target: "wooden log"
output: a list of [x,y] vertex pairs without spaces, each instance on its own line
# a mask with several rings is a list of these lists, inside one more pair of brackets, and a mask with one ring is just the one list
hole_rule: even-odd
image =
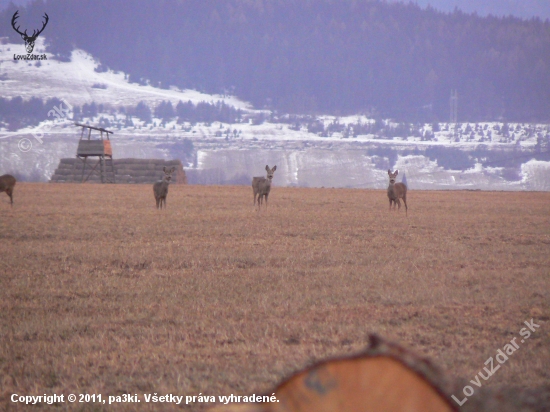
[[156,180],[154,178],[148,177],[142,177],[140,176],[135,178],[136,182],[141,183],[154,183]]
[[[162,179],[163,173],[163,168],[167,168],[176,167],[172,180],[172,184],[187,184],[187,178],[180,160],[148,159],[136,159],[132,158],[118,159],[112,159],[106,158],[106,165],[105,176],[110,180],[113,176],[113,169],[116,181],[122,183],[153,183]],[[51,178],[50,182],[59,182],[60,180],[68,180],[76,182],[80,182],[82,177],[82,170],[84,166],[84,178],[88,175],[99,160],[97,157],[90,157],[85,166],[82,159],[72,158],[66,158],[60,159],[60,163]],[[92,182],[100,181],[98,166],[88,180]],[[80,142],[87,142],[94,146],[99,147],[102,141],[83,141]],[[111,160],[113,168],[111,168]]]
[[142,164],[127,164],[129,165],[125,165],[124,170],[133,171],[140,171],[144,170],[144,165]]
[[157,176],[159,174],[157,173],[151,173],[151,171],[145,170],[133,170],[131,173],[132,176],[137,177],[153,176]]
[[131,158],[128,158],[124,159],[116,159],[116,161],[121,163],[122,164],[133,164],[137,165],[142,164],[146,164],[154,160],[152,159],[141,159]]
[[356,412],[381,411],[404,412],[457,412],[458,408],[449,395],[448,381],[438,369],[428,361],[397,345],[387,342],[375,335],[371,335],[370,347],[362,354],[324,361],[298,372],[284,381],[273,390],[276,401],[243,405],[224,405],[210,410],[218,412]]

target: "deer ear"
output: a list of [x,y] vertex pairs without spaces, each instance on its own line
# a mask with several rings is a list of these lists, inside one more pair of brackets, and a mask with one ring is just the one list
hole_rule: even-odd
[[277,166],[275,165],[272,170],[274,172],[277,168]]
[[398,174],[398,170],[396,170],[395,173],[396,177]]
[[172,167],[171,172],[171,173],[175,172],[176,168],[177,167]]
[[392,170],[388,169],[388,175],[391,175],[391,171]]
[[270,170],[268,165],[267,164],[265,168],[267,172],[268,171]]
[[166,167],[163,167],[163,171],[166,172]]

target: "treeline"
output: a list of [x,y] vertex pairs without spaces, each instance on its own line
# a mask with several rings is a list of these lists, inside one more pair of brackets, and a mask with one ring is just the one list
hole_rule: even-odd
[[4,126],[10,131],[14,131],[26,126],[31,126],[38,125],[41,121],[48,120],[56,120],[59,116],[59,112],[55,109],[62,110],[68,108],[61,100],[54,98],[45,100],[34,97],[28,100],[24,100],[21,96],[10,98],[4,98],[0,97],[0,127]]
[[92,103],[81,106],[74,106],[73,111],[75,120],[81,120],[84,118],[93,118],[103,113],[126,115],[126,122],[125,126],[131,126],[130,122],[132,117],[136,117],[146,124],[151,124],[154,118],[160,119],[162,124],[176,119],[179,124],[186,122],[193,124],[200,122],[203,123],[211,123],[215,121],[227,123],[237,123],[241,121],[242,115],[242,111],[226,104],[220,101],[215,103],[201,102],[194,104],[190,101],[185,102],[179,101],[175,107],[170,101],[163,101],[152,109],[146,102],[140,101],[135,107],[128,107],[108,108],[101,104]]
[[361,135],[373,135],[379,138],[392,138],[397,136],[406,137],[412,136],[421,138],[421,140],[431,140],[435,137],[433,133],[441,130],[438,122],[433,122],[431,131],[425,132],[425,124],[410,122],[402,122],[396,123],[391,121],[378,118],[373,121],[362,121],[358,119],[355,123],[343,123],[337,118],[327,123],[323,119],[316,116],[308,115],[290,115],[280,116],[272,115],[262,117],[255,119],[256,123],[265,120],[277,123],[287,123],[290,130],[306,130],[321,137],[331,137],[337,132],[344,138],[352,138]]
[[[171,102],[167,101],[162,101],[154,110],[154,116],[168,122],[177,117],[179,123],[185,122],[194,123],[200,122],[209,123],[216,121],[227,123],[237,123],[241,121],[242,115],[242,111],[226,104],[223,102],[212,103],[204,102],[200,102],[195,105],[190,101],[184,103],[180,100],[174,108]],[[143,116],[142,120],[146,120],[150,121],[146,108],[143,108]]]
[[[179,101],[175,108],[170,101],[163,101],[152,109],[147,103],[141,101],[135,106],[124,107],[126,106],[114,107],[94,102],[72,106],[72,117],[69,112],[63,114],[71,117],[71,120],[80,121],[86,118],[93,119],[100,115],[99,124],[102,128],[114,126],[127,127],[133,126],[132,117],[136,117],[147,125],[151,124],[154,118],[160,119],[161,124],[176,120],[179,124],[186,122],[191,124],[202,123],[211,123],[216,121],[230,124],[241,122],[243,114],[241,110],[220,101],[215,103],[201,102],[194,104],[190,101],[185,102]],[[20,96],[9,99],[0,97],[0,127],[4,126],[11,132],[27,126],[34,126],[45,120],[57,120],[58,116],[55,109],[68,109],[66,103],[56,98],[45,100],[34,97],[26,101]],[[103,115],[125,115],[125,120],[121,123],[117,122],[114,124]]]
[[[131,81],[166,87],[170,85],[213,93],[231,93],[254,104],[256,108],[276,109],[290,113],[329,113],[337,115],[360,113],[403,121],[428,122],[449,120],[451,90],[458,90],[458,121],[479,121],[500,120],[532,122],[549,120],[550,105],[550,23],[535,19],[481,17],[456,11],[449,14],[421,8],[415,4],[391,3],[376,0],[306,1],[284,0],[232,0],[216,1],[190,0],[137,1],[109,0],[50,0],[32,2],[19,15],[35,16],[36,20],[46,11],[51,21],[44,34],[49,42],[49,50],[66,59],[73,47],[79,47],[99,58],[104,67],[129,72]],[[15,42],[22,41],[9,25],[2,25],[0,33]],[[1,15],[2,21],[9,21],[16,8],[10,5]]]

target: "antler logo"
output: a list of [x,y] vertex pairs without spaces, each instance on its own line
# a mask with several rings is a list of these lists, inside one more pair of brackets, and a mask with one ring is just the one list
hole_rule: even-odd
[[12,18],[12,26],[15,31],[20,34],[22,38],[25,42],[25,46],[28,54],[32,53],[36,39],[39,36],[46,26],[49,20],[48,14],[44,13],[45,22],[43,22],[43,26],[39,31],[33,30],[33,35],[29,36],[27,34],[27,29],[23,32],[19,31],[19,26],[15,27],[18,16],[18,11],[16,11]]

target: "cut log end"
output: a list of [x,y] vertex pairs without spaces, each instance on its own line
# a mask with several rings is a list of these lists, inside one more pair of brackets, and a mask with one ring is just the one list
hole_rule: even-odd
[[403,348],[396,344],[387,341],[376,335],[370,335],[370,345],[366,351],[358,355],[323,361],[299,372],[282,382],[274,391],[277,402],[251,405],[224,405],[212,410],[218,412],[365,412],[380,411],[403,412],[453,412],[458,410],[451,400],[445,389],[445,380],[443,374],[428,361]]

